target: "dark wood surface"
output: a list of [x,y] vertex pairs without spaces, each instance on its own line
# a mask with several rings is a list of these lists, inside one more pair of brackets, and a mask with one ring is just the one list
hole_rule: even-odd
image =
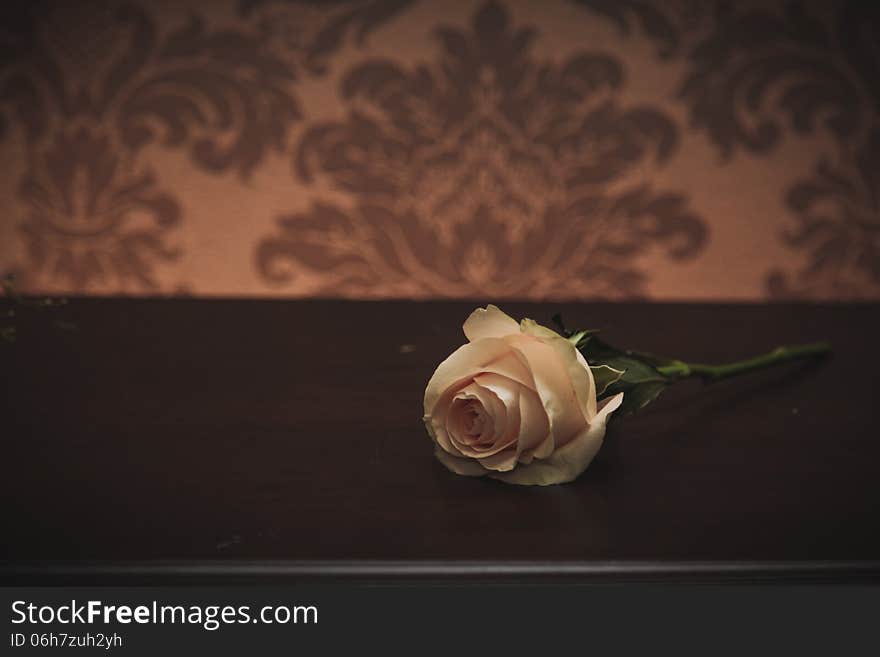
[[[18,342],[0,348],[4,376],[2,484],[4,568],[75,562],[100,566],[184,563],[200,567],[275,564],[292,572],[368,568],[447,567],[467,576],[467,568],[556,572],[634,567],[674,570],[688,564],[792,564],[871,564],[880,558],[880,435],[877,425],[880,307],[840,305],[501,304],[508,313],[546,322],[559,309],[571,326],[601,327],[613,343],[704,363],[743,358],[782,344],[830,340],[835,354],[821,364],[788,366],[706,386],[696,382],[680,383],[640,416],[613,420],[599,457],[577,482],[559,487],[529,488],[455,476],[436,462],[420,419],[424,386],[438,362],[464,341],[460,324],[477,302],[394,302],[74,299],[65,309],[20,317]],[[51,320],[56,317],[75,323],[75,330],[59,330]]]

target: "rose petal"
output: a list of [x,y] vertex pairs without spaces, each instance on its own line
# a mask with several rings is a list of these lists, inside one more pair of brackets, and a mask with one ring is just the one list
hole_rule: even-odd
[[423,416],[423,421],[431,438],[444,449],[457,456],[458,451],[452,443],[446,428],[448,414],[453,399],[460,389],[472,382],[472,376],[456,381],[445,390],[435,404],[432,414]]
[[524,319],[521,324],[523,334],[536,336],[544,343],[552,347],[557,352],[569,375],[578,399],[578,402],[586,420],[589,421],[597,413],[596,402],[596,391],[594,378],[584,357],[571,342],[550,329],[536,323],[532,320]]
[[531,335],[536,337],[549,339],[558,338],[565,339],[564,337],[555,331],[538,323],[531,319],[525,318],[519,324],[519,331],[524,334]]
[[460,347],[438,365],[426,388],[424,399],[424,416],[431,415],[438,401],[451,385],[483,372],[488,364],[501,361],[510,351],[510,346],[503,340],[499,338],[487,338],[474,342],[465,344]]
[[[503,404],[491,391],[484,389],[474,392],[479,386],[472,384],[460,392],[454,401],[447,418],[447,433],[455,449],[448,450],[451,454],[480,459],[493,455],[514,444],[518,436],[514,431],[509,435],[498,436],[493,427],[489,428],[491,442],[485,443],[482,436],[476,440],[470,439],[462,425],[464,421],[461,417],[461,403],[470,400],[477,400],[477,395],[495,399],[495,403],[503,409]],[[487,421],[492,422],[493,418],[487,416]],[[514,426],[518,428],[518,420]]]
[[445,427],[447,434],[455,448],[451,453],[455,454],[457,452],[465,456],[472,457],[480,455],[480,451],[475,449],[473,445],[469,443],[467,439],[469,435],[464,423],[468,420],[465,416],[467,412],[464,408],[470,400],[456,399],[451,406]]
[[518,455],[518,450],[514,445],[507,449],[494,454],[479,459],[478,462],[485,469],[493,471],[504,472],[512,470],[517,463]]
[[479,385],[488,387],[500,397],[508,409],[508,416],[518,418],[517,453],[517,460],[529,462],[534,457],[543,458],[552,453],[555,445],[550,428],[549,419],[538,394],[530,388],[520,385],[516,382],[496,374],[481,374],[475,380]]
[[435,448],[435,457],[448,469],[456,474],[468,476],[481,476],[486,475],[488,471],[484,468],[475,460],[466,458],[458,457],[452,455],[439,448]]
[[[570,374],[571,370],[563,360],[558,346],[553,346],[531,336],[511,336],[506,339],[525,359],[531,369],[537,390],[550,422],[550,427],[557,449],[571,440],[584,429],[587,424],[585,412],[580,403],[579,396],[574,387]],[[576,385],[589,385],[585,375],[577,379]],[[577,368],[581,366],[574,361]]]
[[[541,458],[552,451],[554,446],[553,436],[550,430],[550,421],[542,403],[537,393],[526,388],[521,388],[519,400],[520,415],[519,446],[521,452],[527,453],[527,457],[537,456]],[[536,451],[542,452],[539,456]]]
[[430,418],[424,420],[425,425],[430,436],[438,447],[454,455],[461,455],[453,444],[445,427],[438,424]]
[[520,386],[518,400],[520,425],[515,447],[510,449],[496,450],[491,457],[480,457],[479,462],[484,468],[494,471],[508,471],[513,469],[520,460],[530,461],[537,452],[541,458],[553,452],[554,443],[550,428],[549,421],[540,399],[535,391]]
[[493,431],[487,436],[481,436],[480,443],[488,439],[492,442],[503,435],[507,424],[507,410],[505,405],[494,392],[478,384],[479,374],[472,383],[456,394],[456,399],[470,399],[478,402],[491,423]]
[[462,399],[457,397],[453,401],[446,416],[445,430],[456,448],[463,454],[468,455],[468,451],[470,446],[466,440],[470,437],[467,424],[470,420],[470,409],[473,405],[472,400]]
[[500,375],[512,380],[521,385],[536,390],[536,385],[532,374],[525,360],[508,345],[508,352],[499,358],[486,364],[483,368],[483,373],[492,373]]
[[479,308],[472,312],[463,325],[464,334],[471,343],[484,338],[498,338],[520,332],[520,325],[497,307],[489,304],[485,309]]
[[573,441],[558,449],[545,460],[535,460],[527,464],[521,464],[512,470],[505,472],[489,472],[490,477],[509,483],[525,485],[550,485],[570,482],[577,478],[588,466],[601,446],[605,433],[607,421],[612,412],[619,407],[623,400],[623,392],[603,401],[593,421]]
[[496,374],[486,373],[476,376],[473,383],[484,390],[497,402],[503,410],[498,412],[501,419],[496,418],[496,442],[503,440],[514,439],[518,436],[520,423],[519,414],[519,391],[522,387],[516,382]]

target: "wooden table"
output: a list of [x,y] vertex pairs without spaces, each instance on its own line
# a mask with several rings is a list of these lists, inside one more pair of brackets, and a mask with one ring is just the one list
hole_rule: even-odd
[[[423,388],[437,363],[462,342],[461,323],[478,302],[381,302],[152,299],[74,299],[64,308],[19,316],[17,343],[0,346],[5,385],[2,411],[5,580],[157,578],[192,579],[350,577],[637,579],[801,578],[877,579],[880,554],[880,433],[877,428],[880,355],[880,305],[501,304],[508,313],[545,322],[559,309],[570,326],[602,327],[609,342],[700,362],[735,360],[787,343],[830,340],[836,353],[822,364],[786,366],[707,386],[682,382],[641,415],[613,420],[604,447],[585,475],[572,484],[545,488],[518,487],[452,475],[436,462],[421,421]],[[75,330],[58,330],[54,318],[74,322]]]

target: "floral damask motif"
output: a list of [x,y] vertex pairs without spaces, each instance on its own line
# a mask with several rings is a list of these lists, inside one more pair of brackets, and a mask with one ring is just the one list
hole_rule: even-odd
[[[190,145],[193,160],[205,170],[218,171],[234,168],[243,176],[248,176],[269,150],[284,151],[290,126],[301,116],[290,90],[290,83],[296,79],[294,71],[283,59],[263,48],[259,36],[237,30],[207,31],[199,17],[192,17],[188,24],[159,42],[146,23],[141,23],[132,43],[133,60],[129,62],[130,70],[119,72],[119,79],[126,81],[125,97],[121,100],[118,119],[122,139],[129,148],[136,149],[159,138],[161,133],[154,126],[161,125],[163,142],[169,146]],[[152,53],[150,60],[135,61],[140,53]],[[139,66],[145,69],[138,75]]]
[[40,166],[25,176],[20,185],[20,196],[28,203],[30,210],[24,223],[20,226],[25,238],[32,268],[37,273],[47,272],[67,278],[77,290],[96,282],[124,290],[133,287],[154,290],[158,285],[151,272],[153,260],[170,261],[177,257],[178,251],[167,244],[167,232],[178,223],[180,212],[177,202],[170,196],[155,189],[155,177],[148,171],[134,171],[129,163],[121,162],[107,137],[94,135],[85,129],[59,134],[50,147],[38,155]]
[[773,270],[766,281],[771,296],[841,299],[873,295],[880,291],[877,233],[880,228],[880,209],[877,202],[876,154],[880,117],[880,52],[875,44],[880,27],[880,7],[875,3],[789,2],[779,7],[733,10],[717,22],[716,30],[691,51],[691,70],[680,95],[689,106],[694,127],[705,129],[726,159],[739,147],[765,154],[779,143],[789,129],[793,136],[826,132],[837,146],[836,151],[823,155],[813,179],[796,182],[786,194],[786,204],[796,218],[797,228],[781,236],[792,249],[808,252],[809,264],[798,273]]
[[851,2],[844,5],[835,16],[827,16],[830,3],[789,2],[782,8],[765,8],[729,13],[718,20],[714,32],[695,47],[690,56],[691,68],[679,94],[689,106],[693,125],[706,130],[725,156],[730,156],[737,145],[758,152],[764,152],[775,146],[781,136],[783,121],[798,133],[812,132],[819,123],[839,139],[851,137],[871,123],[875,109],[880,99],[878,82],[879,66],[873,39],[880,24],[880,13],[874,3]]
[[281,233],[262,242],[257,257],[263,276],[270,282],[283,283],[291,279],[290,264],[322,273],[316,294],[343,293],[357,297],[419,297],[431,295],[547,298],[634,297],[644,295],[645,272],[633,266],[621,266],[621,261],[643,251],[647,243],[667,241],[670,255],[679,258],[691,255],[702,237],[693,237],[700,220],[688,211],[682,198],[675,195],[654,196],[647,189],[636,189],[618,198],[582,198],[574,205],[548,212],[538,229],[525,232],[523,239],[511,240],[506,223],[483,207],[472,220],[456,227],[454,248],[435,248],[436,234],[411,214],[399,214],[389,207],[365,203],[348,212],[331,205],[317,204],[309,212],[280,219]]
[[674,23],[660,5],[650,0],[571,0],[576,4],[585,8],[612,21],[622,35],[630,35],[633,31],[633,24],[637,25],[648,37],[657,42],[659,54],[663,57],[670,57],[679,48],[679,34]]
[[767,282],[773,296],[789,298],[796,297],[841,299],[862,297],[867,291],[880,289],[880,128],[873,134],[856,158],[855,166],[845,171],[826,161],[820,162],[814,179],[800,182],[788,192],[788,205],[797,215],[797,227],[784,235],[785,241],[794,248],[809,251],[809,264],[793,276],[781,270],[772,271]]
[[[153,265],[171,259],[173,252],[164,244],[164,233],[179,217],[179,203],[154,188],[158,181],[135,162],[143,146],[154,144],[187,149],[198,168],[212,172],[231,170],[246,178],[271,150],[281,152],[286,148],[288,131],[301,116],[290,86],[297,76],[290,64],[267,47],[261,35],[245,26],[209,30],[195,14],[185,25],[164,33],[148,13],[136,5],[108,0],[94,0],[80,3],[37,2],[30,6],[18,4],[0,37],[7,54],[0,66],[0,111],[23,126],[27,145],[27,169],[20,196],[36,210],[21,226],[27,237],[29,261],[22,266],[44,271],[48,278],[81,290],[105,280],[139,284],[144,290],[156,287]],[[76,205],[76,190],[68,180],[77,177],[111,184],[88,202]],[[127,230],[134,208],[152,215],[152,229]],[[62,153],[71,159],[66,174],[58,160]]]
[[[296,74],[283,59],[265,49],[259,36],[239,29],[208,31],[199,17],[163,37],[148,14],[137,6],[106,1],[72,6],[61,3],[48,3],[47,15],[38,21],[32,53],[4,79],[2,98],[15,103],[29,102],[39,115],[53,114],[60,124],[75,118],[118,125],[124,145],[133,150],[162,137],[168,146],[188,145],[196,162],[209,169],[235,168],[246,176],[270,147],[282,151],[287,130],[300,114],[288,88]],[[33,138],[41,137],[40,130],[33,130]]]
[[347,35],[353,33],[355,42],[362,46],[368,34],[397,15],[416,0],[239,0],[239,9],[242,16],[256,21],[261,31],[267,38],[280,42],[283,50],[294,54],[299,64],[313,74],[325,73],[327,69],[327,59],[343,45]]
[[15,124],[20,125],[27,140],[31,141],[48,130],[49,118],[43,103],[40,89],[31,73],[32,60],[40,57],[33,45],[38,38],[39,24],[37,18],[41,3],[35,2],[29,5],[24,3],[0,3],[0,139],[6,137]]
[[620,37],[641,39],[655,43],[657,56],[664,60],[672,59],[690,51],[695,42],[704,36],[708,29],[715,25],[720,15],[724,15],[726,0],[568,0],[594,15],[610,21],[616,28]]
[[660,245],[675,260],[699,253],[706,236],[706,223],[690,211],[680,194],[654,192],[643,182],[642,167],[668,159],[678,142],[674,123],[658,110],[648,106],[622,107],[618,97],[625,80],[622,65],[604,53],[582,52],[559,64],[539,61],[531,55],[534,29],[512,29],[505,9],[491,1],[476,13],[471,32],[442,27],[436,30],[443,56],[435,65],[407,68],[388,60],[368,61],[347,73],[340,91],[350,106],[348,120],[315,125],[301,138],[294,165],[306,183],[319,177],[356,200],[353,209],[320,202],[309,211],[280,220],[281,233],[262,241],[256,262],[267,281],[282,284],[302,270],[319,279],[321,290],[368,296],[428,295],[631,296],[645,293],[645,275],[638,258]]

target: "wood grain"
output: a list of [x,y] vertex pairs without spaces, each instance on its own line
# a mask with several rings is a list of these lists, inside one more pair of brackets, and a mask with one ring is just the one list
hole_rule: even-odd
[[674,570],[677,564],[790,564],[807,563],[865,564],[880,558],[880,443],[876,424],[880,315],[877,305],[834,305],[504,304],[506,312],[546,322],[559,309],[570,326],[602,327],[609,342],[708,363],[737,359],[787,343],[830,340],[835,354],[819,365],[789,366],[707,386],[682,383],[640,416],[614,419],[599,457],[576,483],[556,487],[524,488],[454,476],[435,461],[420,419],[423,387],[438,362],[463,341],[460,324],[476,303],[122,299],[75,299],[59,313],[77,325],[74,331],[58,331],[45,313],[19,319],[19,340],[0,349],[5,382],[2,417],[5,573],[22,563],[147,564],[299,564],[300,575],[311,567],[440,564],[503,568],[536,565],[548,573],[618,564]]

